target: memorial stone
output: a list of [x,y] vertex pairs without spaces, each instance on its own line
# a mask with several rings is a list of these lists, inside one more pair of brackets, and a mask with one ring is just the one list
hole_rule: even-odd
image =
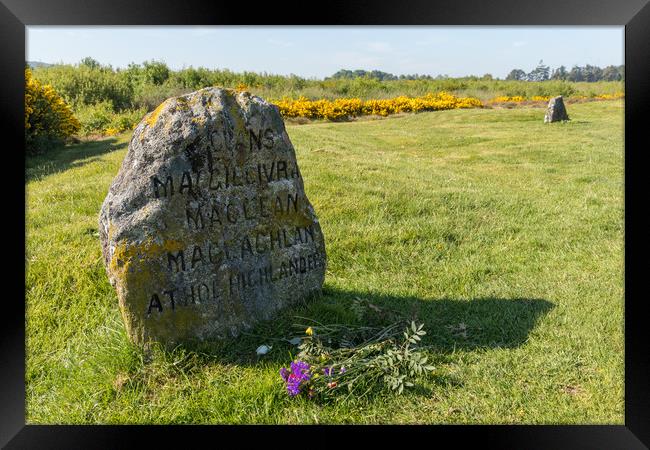
[[556,96],[558,97],[551,98],[548,105],[544,120],[545,123],[548,123],[560,121],[568,121],[569,119],[563,100],[563,96]]
[[294,150],[277,107],[248,93],[216,88],[206,88],[187,95],[168,99],[143,119],[134,131],[126,156],[101,208],[99,230],[104,262],[110,282],[116,289],[121,311],[129,337],[138,344],[156,341],[168,344],[233,336],[260,320],[271,319],[280,308],[300,302],[321,291],[326,265],[324,238],[315,211],[305,194],[303,181]]

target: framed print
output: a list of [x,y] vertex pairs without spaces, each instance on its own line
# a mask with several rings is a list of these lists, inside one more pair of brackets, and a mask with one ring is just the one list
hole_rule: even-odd
[[645,115],[647,111],[650,7],[645,0],[537,3],[531,1],[366,3],[319,7],[287,4],[247,8],[224,3],[31,1],[1,0],[0,17],[3,52],[2,110],[7,152],[24,170],[7,169],[7,197],[10,253],[26,262],[7,261],[7,284],[19,293],[5,296],[1,443],[8,448],[116,448],[139,439],[189,446],[218,437],[330,446],[349,437],[415,436],[422,443],[443,436],[463,445],[474,442],[496,448],[648,448],[648,354],[643,324],[644,216],[641,211]]

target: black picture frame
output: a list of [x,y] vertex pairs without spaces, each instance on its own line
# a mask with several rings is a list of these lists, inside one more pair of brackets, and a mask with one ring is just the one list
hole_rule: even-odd
[[[650,102],[650,31],[650,5],[647,0],[554,0],[446,1],[359,2],[352,4],[339,1],[317,4],[278,2],[255,6],[229,2],[114,0],[110,2],[93,0],[0,0],[0,35],[2,59],[0,109],[5,155],[13,154],[17,165],[24,165],[23,146],[25,27],[39,25],[443,25],[616,25],[625,27],[625,334],[625,425],[461,426],[384,427],[366,426],[345,427],[183,426],[59,426],[25,425],[25,323],[24,316],[25,268],[19,262],[25,255],[25,240],[5,237],[14,246],[4,255],[8,270],[5,274],[0,347],[2,374],[0,405],[0,444],[9,448],[121,448],[134,446],[144,438],[149,446],[157,445],[193,448],[200,440],[209,439],[210,447],[226,446],[226,437],[248,444],[253,440],[290,446],[297,439],[309,447],[330,447],[343,445],[341,433],[357,434],[368,442],[393,437],[403,440],[403,446],[416,441],[428,446],[441,445],[440,438],[451,439],[456,446],[473,442],[487,448],[568,449],[635,449],[650,446],[650,353],[645,347],[649,327],[644,324],[644,257],[648,222],[639,204],[644,196],[642,157],[647,148],[644,129]],[[10,236],[25,236],[24,170],[5,170],[5,193],[3,203],[10,209],[5,220],[18,229]],[[9,295],[8,285],[18,291],[18,295]]]

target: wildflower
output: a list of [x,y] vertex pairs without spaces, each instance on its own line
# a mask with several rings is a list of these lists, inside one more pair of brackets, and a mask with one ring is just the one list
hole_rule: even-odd
[[337,386],[337,382],[335,381],[328,383],[327,386],[329,388],[335,388]]
[[295,396],[299,394],[300,392],[300,377],[299,377],[294,374],[290,374],[287,381],[287,389],[290,396]]
[[303,361],[299,361],[299,360],[291,363],[290,368],[292,373],[296,373],[304,377],[307,381],[310,377],[309,370],[310,369],[310,365]]
[[313,335],[313,331],[312,327],[308,327],[305,332],[306,334],[310,336]]
[[346,372],[346,369],[343,365],[340,369],[340,373],[342,374]]
[[323,369],[323,373],[327,376],[331,376],[332,368],[330,367],[326,367],[324,368]]
[[311,378],[310,368],[309,364],[303,361],[295,361],[291,363],[289,370],[283,368],[279,371],[282,378],[286,383],[288,392],[290,396],[295,396],[299,394],[302,385],[308,382]]

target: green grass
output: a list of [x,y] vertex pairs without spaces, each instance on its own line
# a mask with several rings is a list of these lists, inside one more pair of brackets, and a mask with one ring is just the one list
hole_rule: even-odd
[[[276,321],[262,323],[241,338],[193,349],[159,350],[146,354],[129,344],[121,320],[115,292],[109,284],[101,261],[97,225],[99,208],[125,154],[129,136],[76,145],[27,162],[27,362],[26,371],[27,423],[580,423],[624,424],[623,242],[623,104],[620,100],[569,105],[570,123],[543,124],[543,108],[443,111],[345,123],[317,123],[288,127],[304,177],[306,191],[319,216],[327,243],[328,265],[323,296],[306,305],[283,312]],[[277,370],[290,362],[295,349],[277,339],[294,336],[293,315],[303,315],[330,322],[351,320],[350,305],[355,296],[417,315],[428,332],[423,342],[437,368],[435,375],[404,395],[378,394],[367,399],[322,405],[286,396]],[[270,354],[258,358],[254,351],[260,344],[274,344]]]

